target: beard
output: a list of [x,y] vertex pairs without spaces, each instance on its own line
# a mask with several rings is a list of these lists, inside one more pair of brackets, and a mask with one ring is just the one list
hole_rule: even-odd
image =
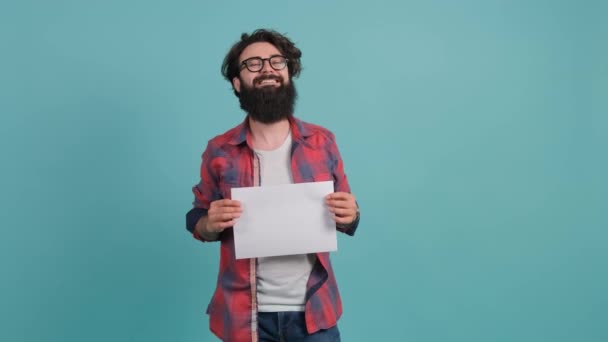
[[[270,75],[262,75],[254,79],[252,87],[246,86],[243,82],[239,96],[240,106],[244,111],[248,113],[253,120],[266,124],[276,123],[293,115],[297,92],[292,81],[286,84],[283,81],[282,77]],[[274,79],[280,82],[279,87],[269,86],[256,88],[255,84],[267,79]]]

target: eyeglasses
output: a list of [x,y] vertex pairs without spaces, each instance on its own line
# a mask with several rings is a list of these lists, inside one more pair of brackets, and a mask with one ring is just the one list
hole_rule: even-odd
[[277,55],[276,56],[272,56],[268,58],[252,57],[247,59],[242,62],[241,61],[240,70],[247,68],[251,72],[258,72],[262,70],[264,66],[264,62],[268,61],[271,68],[278,71],[284,69],[287,65],[288,59],[283,56]]

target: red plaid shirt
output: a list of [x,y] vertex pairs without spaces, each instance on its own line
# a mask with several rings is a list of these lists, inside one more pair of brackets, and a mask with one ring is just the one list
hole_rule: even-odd
[[[207,310],[210,317],[210,330],[223,341],[258,341],[257,327],[256,276],[256,259],[235,259],[234,242],[232,229],[226,229],[220,235],[221,246],[220,263],[216,289]],[[202,156],[201,181],[192,189],[195,196],[194,207],[187,215],[187,227],[198,240],[205,241],[195,232],[194,227],[199,218],[206,214],[211,202],[217,200],[230,197],[231,188],[259,186],[259,161],[254,157],[247,118],[242,124],[210,140]],[[335,191],[350,192],[342,161],[333,134],[327,129],[292,118],[290,122],[293,142],[291,157],[292,174],[295,183],[324,181],[333,180]],[[317,259],[309,278],[306,291],[305,316],[308,333],[333,327],[342,314],[342,305],[329,253],[316,253]],[[337,229],[349,235],[354,235],[359,220],[345,229]]]

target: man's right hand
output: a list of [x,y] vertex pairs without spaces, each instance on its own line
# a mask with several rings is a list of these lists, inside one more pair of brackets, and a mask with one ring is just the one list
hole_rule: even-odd
[[241,216],[242,210],[241,205],[239,201],[226,199],[211,202],[207,217],[206,223],[202,230],[208,233],[220,233],[225,229],[232,226],[236,223],[236,219]]

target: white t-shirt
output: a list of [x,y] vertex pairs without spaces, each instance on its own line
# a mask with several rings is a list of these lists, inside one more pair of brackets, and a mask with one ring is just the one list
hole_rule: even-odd
[[[257,271],[257,293],[258,311],[263,312],[294,311],[305,311],[305,301],[306,285],[316,259],[316,254],[301,254],[297,255],[266,257],[258,258]],[[280,147],[272,151],[254,150],[260,166],[261,186],[288,184],[293,183],[291,167],[291,152],[292,140],[290,131],[285,141]]]

